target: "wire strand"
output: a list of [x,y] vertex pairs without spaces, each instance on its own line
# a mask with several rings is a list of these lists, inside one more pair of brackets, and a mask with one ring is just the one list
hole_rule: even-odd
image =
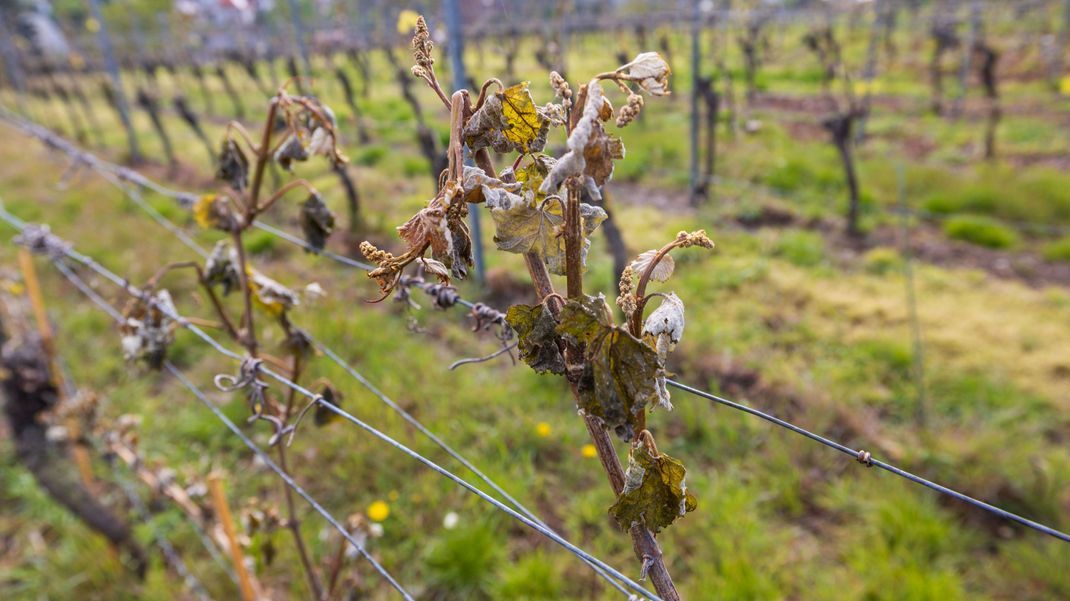
[[[520,522],[560,545],[592,567],[599,569],[615,578],[632,590],[654,601],[660,601],[659,597],[609,565],[568,541],[540,523],[518,512],[446,469],[351,414],[328,402],[319,395],[262,365],[260,372],[336,414],[448,479]],[[54,235],[51,244],[59,246],[54,249],[89,268],[133,296],[142,298],[143,292],[93,259],[76,251]],[[244,359],[241,355],[225,347],[204,331],[162,305],[157,305],[158,309],[220,353],[239,362]],[[0,206],[0,218],[24,231],[29,226]],[[319,505],[301,489],[293,488],[319,512]],[[337,526],[337,522],[329,514],[323,516]],[[293,479],[283,479],[290,485]],[[175,377],[182,377],[179,371]],[[374,560],[365,555],[375,565]],[[169,371],[176,372],[172,366]]]

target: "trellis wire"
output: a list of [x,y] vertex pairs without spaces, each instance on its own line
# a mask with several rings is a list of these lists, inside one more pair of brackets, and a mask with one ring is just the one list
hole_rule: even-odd
[[[321,396],[266,367],[260,366],[259,372],[302,395],[369,433],[490,504],[511,517],[553,541],[590,565],[608,573],[634,591],[653,601],[660,601],[660,597],[650,592],[630,578],[552,531],[504,504],[458,476],[351,414],[328,402]],[[53,237],[54,244],[43,249],[55,263],[66,257],[79,262],[133,296],[142,298],[142,292],[118,275],[99,264],[96,260],[73,249],[57,237]],[[241,362],[243,357],[225,347],[201,329],[165,307],[156,305],[163,313],[194,334],[220,354]],[[335,519],[289,477],[280,473],[281,478],[340,531],[345,532]],[[0,205],[0,218],[22,231],[29,225],[10,213]],[[407,595],[383,569],[382,574],[403,594]],[[180,372],[168,363],[166,367],[179,379],[184,379]],[[357,547],[378,569],[382,569],[362,548]],[[266,455],[262,457],[269,466],[276,466]],[[347,539],[355,545],[355,540],[346,532]],[[219,411],[208,401],[213,410]]]
[[913,482],[942,493],[1006,519],[1013,521],[1066,542],[1070,542],[1070,534],[1065,533],[976,499],[887,463],[873,458],[867,451],[854,449],[757,409],[689,386],[673,380],[667,380],[668,385],[691,394],[747,413],[789,430],[853,457],[864,465],[877,467]]
[[[74,286],[100,308],[117,321],[122,321],[122,315],[64,263],[60,262],[52,262],[58,271]],[[201,543],[212,558],[227,574],[232,581],[237,585],[238,579],[232,567],[220,554],[218,549],[208,534],[198,522],[184,512],[180,512],[189,524]],[[75,387],[64,362],[59,356],[59,363],[63,372],[64,382],[69,398],[73,398]],[[91,438],[86,438],[98,453],[104,454],[97,441]],[[118,479],[119,475],[113,465],[112,470]]]
[[[1070,542],[1070,535],[1001,509],[958,492],[866,455],[866,465],[874,465],[909,480],[1010,520],[1055,537],[1066,542]],[[681,390],[746,412],[803,435],[825,445],[858,458],[860,452],[760,411],[674,381],[668,383]],[[189,199],[190,195],[165,188],[145,178],[130,180],[177,199]],[[307,244],[295,237],[275,228],[261,224],[261,228],[297,245],[309,248]],[[324,255],[335,260],[344,259],[340,262],[362,269],[368,269],[367,264],[330,253]],[[55,135],[46,131],[46,141]],[[461,299],[460,304],[470,303]],[[112,280],[123,286],[123,282]],[[75,154],[82,152],[74,149]],[[107,163],[97,160],[98,163]]]
[[[342,359],[337,353],[309,334],[310,341],[334,362],[422,434],[478,477],[526,516],[549,531],[549,526],[460,453],[455,450],[379,389],[353,367]],[[209,254],[194,240],[179,227],[160,213],[137,192],[106,171],[100,171],[101,176],[114,184],[164,228],[173,234],[185,245],[203,257]],[[310,250],[311,246],[304,241],[284,231],[259,222],[253,224],[279,237]],[[625,588],[597,565],[589,564],[605,581],[623,594],[631,595]],[[335,260],[356,268],[370,270],[372,266],[334,253],[330,253]],[[100,297],[91,289],[84,288],[71,278],[76,276],[67,267],[57,263],[67,278],[82,291]],[[473,308],[475,304],[459,298],[457,303]],[[113,307],[104,303],[113,312]]]
[[121,475],[116,467],[111,465],[114,478],[140,519],[149,529],[156,545],[159,547],[166,560],[175,570],[189,589],[202,601],[209,601],[213,599],[196,576],[190,572],[179,554],[170,542],[151,521],[152,519],[145,505],[132,486],[130,482]]
[[[345,537],[348,542],[367,560],[380,575],[408,601],[415,601],[409,594],[378,561],[374,559],[337,519],[271,460],[264,452],[257,447],[253,449],[269,468],[281,477],[284,483],[300,496]],[[140,296],[141,292],[125,280],[101,265],[93,259],[68,247],[51,249],[56,256],[49,257],[54,265],[61,265],[61,257],[68,257],[84,265],[133,296]],[[168,316],[206,341],[218,351],[228,356],[241,357],[228,350],[198,328],[187,322],[179,315],[165,311]],[[10,213],[0,203],[0,218],[21,231],[26,230],[27,224]],[[118,311],[97,294],[88,297],[121,323],[124,319]],[[184,379],[178,371],[168,362],[167,366],[180,380]],[[218,411],[210,401],[204,399],[214,412]],[[89,290],[88,286],[78,286],[81,291]],[[228,427],[234,425],[228,421]]]

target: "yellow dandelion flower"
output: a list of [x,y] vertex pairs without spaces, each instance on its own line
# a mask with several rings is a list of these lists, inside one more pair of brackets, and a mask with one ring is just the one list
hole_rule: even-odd
[[597,457],[597,450],[593,444],[586,444],[582,446],[581,452],[582,456],[586,458],[593,458]]
[[386,502],[378,500],[370,504],[367,509],[367,517],[373,521],[380,522],[386,520],[390,513],[389,505]]
[[535,427],[535,433],[540,437],[549,437],[552,431],[550,424],[546,422],[539,422]]

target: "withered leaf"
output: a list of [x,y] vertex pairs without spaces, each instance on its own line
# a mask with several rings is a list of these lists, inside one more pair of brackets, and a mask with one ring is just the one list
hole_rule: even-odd
[[292,162],[296,161],[301,162],[306,161],[309,157],[308,151],[297,135],[291,134],[275,153],[274,160],[284,169],[288,171],[292,171]]
[[333,231],[335,224],[335,216],[326,205],[320,195],[313,193],[304,201],[301,207],[300,218],[300,224],[309,247],[308,251],[317,254],[322,251],[329,236]]
[[[660,260],[651,273],[650,279],[654,281],[661,282],[667,281],[674,271],[675,265],[675,261],[671,255],[667,253]],[[646,271],[658,253],[658,249],[653,249],[642,253],[630,264],[634,273],[637,277],[641,277]]]
[[288,310],[297,306],[301,300],[298,294],[274,280],[251,268],[247,273],[249,286],[251,291],[254,304],[269,314],[277,317],[281,316]]
[[[328,409],[321,403],[316,403],[314,413],[314,422],[316,426],[324,426],[339,418],[337,413]],[[329,384],[324,384],[319,393],[327,403],[340,407],[344,398],[342,393]]]
[[[488,199],[487,204],[496,225],[495,242],[500,250],[521,254],[533,252],[542,257],[551,273],[562,275],[566,272],[565,249],[565,238],[561,235],[564,224],[563,207],[559,200],[537,201],[533,193],[522,196],[503,191],[495,197]],[[590,245],[588,238],[608,216],[603,209],[585,203],[580,205],[581,228],[585,239],[580,259],[585,266],[587,251]]]
[[220,240],[215,245],[212,252],[207,259],[204,270],[205,283],[210,286],[217,285],[221,286],[223,297],[240,288],[240,277],[230,245],[226,241]]
[[422,248],[425,244],[430,246],[436,259],[451,252],[452,244],[451,235],[445,210],[438,206],[423,208],[405,223],[397,228],[398,234],[407,243],[407,250]]
[[218,161],[217,178],[239,191],[243,191],[248,186],[248,172],[249,162],[243,151],[237,142],[229,138],[224,140]]
[[526,82],[487,97],[482,107],[471,116],[463,131],[465,142],[473,152],[489,146],[498,153],[518,152],[539,152],[544,148],[550,124],[548,120],[539,115],[528,91]]
[[592,178],[598,186],[603,186],[612,176],[614,166],[613,161],[623,159],[625,155],[623,143],[619,137],[605,132],[601,123],[595,122],[592,128],[592,132],[584,151],[585,166],[584,173]]
[[516,147],[519,152],[541,151],[545,143],[549,125],[538,112],[528,88],[529,82],[523,82],[505,89],[497,95],[501,99],[502,113],[508,127],[502,131],[504,135]]
[[586,342],[584,370],[577,385],[581,407],[586,413],[599,417],[625,441],[630,441],[638,434],[636,427],[648,404],[657,404],[660,400],[657,380],[661,366],[655,351],[624,329],[610,324],[608,308],[601,296],[589,297],[582,301],[570,300],[561,312],[557,332],[580,342]]
[[518,346],[521,359],[538,373],[549,373],[562,374],[566,371],[564,359],[558,346],[556,333],[557,321],[545,304],[531,305],[518,304],[511,306],[506,315],[506,321],[518,335]]
[[630,452],[625,484],[621,494],[609,511],[623,532],[629,530],[633,524],[643,524],[656,534],[687,513],[696,510],[697,501],[694,495],[688,491],[685,482],[686,470],[681,462],[665,454],[654,457],[645,446],[641,445]]
[[474,263],[471,235],[466,221],[463,216],[451,211],[447,217],[447,228],[450,235],[451,245],[447,254],[437,255],[433,253],[433,258],[440,261],[450,268],[453,278],[463,279],[467,276],[468,270]]
[[672,410],[671,398],[666,381],[667,373],[665,368],[668,353],[672,351],[681,338],[685,327],[684,310],[684,305],[676,294],[671,292],[665,295],[659,307],[648,316],[643,326],[642,335],[644,342],[656,350],[659,361],[659,372],[657,377],[658,399],[658,405],[668,410]]
[[202,228],[212,228],[227,232],[231,231],[235,225],[235,218],[226,199],[214,194],[206,194],[199,197],[194,203],[192,209],[195,221]]

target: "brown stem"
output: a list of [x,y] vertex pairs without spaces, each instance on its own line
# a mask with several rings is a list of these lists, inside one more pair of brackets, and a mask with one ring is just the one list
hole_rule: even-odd
[[255,217],[265,213],[270,209],[273,204],[283,197],[286,193],[295,188],[300,187],[304,187],[309,193],[314,195],[318,193],[314,187],[306,179],[293,180],[287,183],[274,192],[263,204],[256,209]]
[[239,278],[244,305],[242,320],[242,326],[243,330],[240,334],[240,341],[246,348],[251,357],[257,357],[257,342],[254,327],[252,292],[249,282],[249,275],[242,237],[242,229],[234,229],[232,233],[232,240],[237,252],[239,265],[238,266]]
[[262,134],[262,138],[254,170],[254,175],[250,192],[250,201],[246,209],[246,225],[252,221],[252,217],[255,213],[266,166],[271,156],[266,150],[270,147],[275,118],[279,100],[276,96],[270,103],[267,117]]
[[[659,596],[665,601],[681,601],[654,535],[645,527],[637,524],[629,530],[636,556],[647,567],[647,572]],[[584,420],[600,461],[608,477],[615,494],[619,496],[624,487],[625,475],[609,434],[602,421],[596,417],[587,415]],[[524,259],[538,297],[540,301],[556,294],[546,266],[538,253],[524,253]],[[496,173],[488,152],[484,148],[474,154],[475,163],[488,174]],[[582,269],[578,277],[569,277],[569,297],[573,296],[571,289],[575,280],[576,296],[582,295]],[[570,189],[569,200],[578,212],[579,197],[578,192]],[[580,90],[579,106],[583,106],[587,89],[583,86]],[[579,393],[573,385],[571,388],[575,403],[579,404]],[[561,304],[549,305],[555,316],[561,309]],[[578,214],[572,223],[579,227]]]
[[[642,525],[635,525],[630,531],[634,551],[638,559],[647,566],[647,572],[659,596],[666,601],[680,601],[680,596],[666,567],[662,553],[652,533]],[[592,416],[585,416],[584,421],[602,466],[606,473],[615,494],[619,495],[624,488],[625,475],[609,434],[601,420]],[[527,252],[524,257],[538,297],[542,299],[555,294],[547,269],[538,255]],[[573,385],[572,392],[578,403],[579,397],[577,391]],[[551,308],[555,313],[560,309]]]
[[[466,111],[469,101],[469,96],[467,90],[461,90],[453,94],[450,108],[451,120],[450,139],[448,151],[449,179],[459,183],[463,180],[463,139],[462,132],[466,116]],[[493,172],[487,174],[493,176]]]
[[582,276],[583,272],[582,253],[583,240],[582,225],[580,221],[580,197],[578,185],[575,178],[570,178],[566,184],[567,195],[565,201],[565,229],[564,234],[565,244],[567,290],[567,296],[571,299],[582,297],[583,292],[583,283]]
[[340,541],[338,548],[332,559],[330,567],[330,573],[325,598],[330,600],[336,588],[344,561],[345,553],[348,543],[347,539],[344,536]]
[[223,328],[232,339],[240,341],[239,333],[229,318],[214,290],[208,282],[202,268],[199,264],[187,261],[169,264],[157,271],[150,279],[148,283],[148,291],[154,291],[160,279],[169,271],[182,268],[191,268],[196,271],[199,283],[209,297],[215,311],[219,317]]
[[[318,576],[312,564],[300,531],[300,522],[298,521],[293,492],[289,486],[283,483],[282,487],[284,491],[288,514],[287,527],[292,533],[301,563],[308,579],[313,598],[317,600],[323,599],[323,588]],[[281,442],[276,445],[280,468],[289,476],[290,472],[288,465],[286,451],[286,444]]]
[[645,292],[647,285],[654,270],[664,257],[672,250],[678,246],[678,242],[674,240],[660,249],[641,275],[635,292],[636,304],[636,310],[632,313],[629,325],[629,330],[633,336],[640,337],[641,333],[643,312],[647,299]]

